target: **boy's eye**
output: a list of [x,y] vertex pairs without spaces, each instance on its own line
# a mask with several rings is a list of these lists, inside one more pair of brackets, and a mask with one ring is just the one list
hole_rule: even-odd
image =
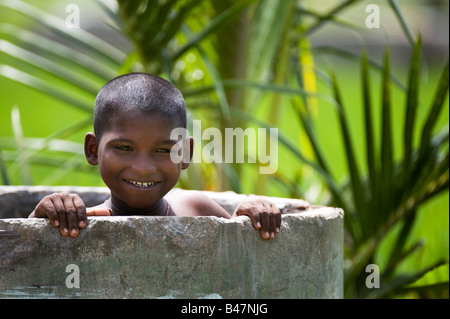
[[132,151],[133,149],[131,147],[127,146],[116,146],[115,148],[122,151]]
[[170,153],[171,150],[170,149],[162,148],[163,149],[159,149],[155,152],[162,153]]

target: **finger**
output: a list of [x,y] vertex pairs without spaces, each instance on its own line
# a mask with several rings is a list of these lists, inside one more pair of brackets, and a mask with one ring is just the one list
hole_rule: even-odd
[[253,227],[258,230],[262,228],[261,217],[260,219],[260,214],[252,214],[251,216],[252,224],[253,222]]
[[59,224],[60,233],[64,236],[66,236],[69,234],[65,208],[62,199],[58,196],[52,196],[51,200],[56,211]]
[[249,217],[250,218],[254,228],[258,230],[261,229],[261,222],[260,217],[258,211],[253,208],[239,208],[237,211],[237,215],[240,216],[245,215]]
[[254,209],[249,209],[245,211],[248,213],[246,213],[250,218],[252,222],[254,228],[258,230],[261,229],[262,225],[260,214],[259,215],[258,211],[254,211]]
[[275,233],[277,225],[276,222],[276,214],[272,213],[270,213],[269,216],[270,223],[269,230],[271,233]]
[[272,240],[275,236],[276,230],[276,215],[274,213],[270,213],[269,215],[270,225],[269,227],[270,237]]
[[73,197],[72,195],[68,195],[63,198],[63,202],[65,210],[65,214],[68,226],[69,232],[70,237],[74,237],[78,236],[79,231],[78,230],[78,221],[77,210],[73,202]]
[[43,198],[36,207],[34,213],[34,217],[42,217],[49,218],[50,222],[53,226],[57,227],[59,226],[59,222],[56,210],[51,199],[51,195],[48,195]]
[[278,212],[275,214],[276,222],[276,233],[279,233],[281,228],[281,225],[282,217],[280,212],[277,208]]
[[281,213],[279,209],[272,203],[271,202],[267,202],[267,208],[270,215],[270,226],[271,238],[274,238],[275,234],[280,232],[281,224]]
[[260,235],[262,239],[269,239],[270,237],[270,232],[269,234],[270,226],[270,221],[269,214],[266,212],[262,212],[260,215],[261,222]]
[[77,215],[78,225],[79,228],[85,228],[87,224],[87,214],[85,205],[83,201],[78,195],[74,195],[73,199],[73,203],[77,211]]

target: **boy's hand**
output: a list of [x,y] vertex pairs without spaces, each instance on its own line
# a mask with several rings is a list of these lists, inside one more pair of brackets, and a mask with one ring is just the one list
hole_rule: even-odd
[[281,222],[281,212],[274,204],[264,198],[258,197],[247,199],[238,204],[232,216],[238,216],[245,215],[249,216],[252,222],[254,228],[260,231],[261,238],[266,239],[274,239],[275,235],[280,232]]
[[79,228],[85,228],[87,224],[86,206],[80,197],[75,194],[59,193],[55,193],[45,197],[39,202],[34,211],[30,214],[29,218],[36,217],[40,217],[49,218],[50,223],[54,226],[59,228],[61,235],[66,236],[77,237],[79,233]]

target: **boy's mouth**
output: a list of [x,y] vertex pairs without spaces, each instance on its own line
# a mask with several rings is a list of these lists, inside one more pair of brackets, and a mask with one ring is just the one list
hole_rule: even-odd
[[130,180],[124,179],[124,181],[137,187],[144,188],[148,188],[153,186],[159,182],[141,182]]

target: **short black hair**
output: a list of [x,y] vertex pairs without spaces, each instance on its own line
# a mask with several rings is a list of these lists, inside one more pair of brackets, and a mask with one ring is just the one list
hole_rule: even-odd
[[104,131],[110,127],[115,116],[131,111],[139,111],[147,114],[154,113],[163,114],[168,116],[176,121],[179,127],[186,128],[186,111],[184,98],[179,90],[170,82],[158,76],[152,74],[139,72],[121,75],[115,78],[106,83],[101,89],[97,95],[95,102],[94,115],[94,132],[97,138],[100,139]]

